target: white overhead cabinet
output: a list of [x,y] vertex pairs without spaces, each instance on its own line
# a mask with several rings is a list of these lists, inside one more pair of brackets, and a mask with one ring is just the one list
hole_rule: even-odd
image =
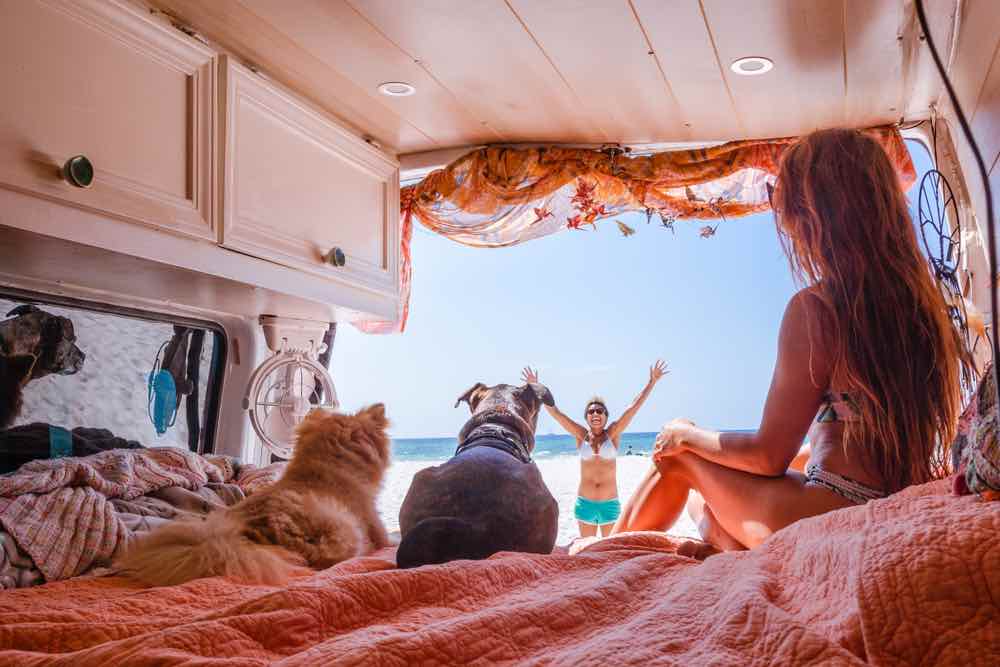
[[256,74],[223,56],[220,67],[225,140],[222,245],[251,255],[383,293],[396,293],[398,286],[399,163]]
[[[0,0],[0,87],[4,97],[0,109],[0,185],[149,226],[204,239],[214,239],[212,133],[216,82],[215,55],[209,49],[177,32],[163,29],[138,13],[102,0]],[[70,179],[62,178],[61,169],[74,156],[81,156],[71,166]]]
[[[162,265],[194,271],[204,277],[228,281],[211,285],[218,292],[236,283],[302,299],[322,307],[329,316],[369,314],[381,319],[396,317],[399,295],[399,168],[396,160],[284,89],[170,25],[164,17],[119,0],[0,0],[0,232],[4,225],[152,261],[149,272]],[[257,307],[263,312],[277,308],[274,298],[261,296]]]

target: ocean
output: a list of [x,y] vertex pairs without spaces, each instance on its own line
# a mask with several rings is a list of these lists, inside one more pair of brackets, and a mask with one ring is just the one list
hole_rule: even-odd
[[[574,439],[567,435],[538,435],[533,456],[549,489],[559,504],[559,527],[557,545],[566,545],[579,536],[578,525],[573,515],[579,481],[580,467]],[[411,438],[393,440],[393,459],[378,501],[380,514],[390,532],[399,530],[398,516],[400,507],[414,475],[421,469],[442,463],[452,456],[456,447],[456,438]],[[656,432],[623,433],[620,444],[621,448],[617,463],[617,476],[619,497],[624,504],[636,489],[651,464],[650,456]],[[669,533],[685,537],[698,537],[697,528],[684,512]]]

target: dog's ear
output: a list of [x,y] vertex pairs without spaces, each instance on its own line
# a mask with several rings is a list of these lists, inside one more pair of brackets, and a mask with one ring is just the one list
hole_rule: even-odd
[[553,406],[555,405],[553,396],[550,390],[544,385],[536,383],[528,383],[528,387],[532,390],[537,399],[542,403],[549,406]]
[[28,304],[24,304],[16,307],[7,313],[7,316],[19,316],[35,312],[41,312],[41,309],[34,305]]
[[470,411],[474,410],[476,404],[481,397],[477,395],[488,388],[482,382],[478,382],[457,398],[454,407],[458,407],[462,401],[467,402],[470,408]]
[[377,428],[384,430],[388,425],[388,420],[385,413],[385,406],[381,403],[376,403],[358,412],[357,416],[367,417],[370,418]]

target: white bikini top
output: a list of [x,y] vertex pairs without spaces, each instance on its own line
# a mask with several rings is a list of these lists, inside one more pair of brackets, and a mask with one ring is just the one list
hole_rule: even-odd
[[[615,459],[617,456],[617,450],[609,438],[606,438],[603,443],[598,447],[597,458],[610,459]],[[595,456],[592,447],[588,441],[584,440],[581,444],[578,449],[581,460],[592,460]]]

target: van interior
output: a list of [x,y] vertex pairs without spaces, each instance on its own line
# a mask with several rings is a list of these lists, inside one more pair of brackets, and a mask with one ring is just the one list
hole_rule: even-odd
[[[554,548],[551,554],[504,553],[412,569],[396,568],[395,544],[273,586],[217,577],[146,589],[115,571],[114,561],[136,537],[174,520],[198,521],[274,484],[295,452],[296,429],[311,411],[342,409],[332,368],[338,329],[405,338],[413,271],[433,271],[412,248],[415,228],[485,252],[607,224],[630,212],[658,225],[695,224],[705,238],[748,215],[768,212],[782,154],[801,136],[826,127],[854,128],[880,142],[907,191],[926,261],[975,364],[961,380],[967,420],[994,417],[968,439],[987,442],[981,465],[1000,471],[995,409],[981,402],[995,380],[997,302],[994,198],[1000,194],[1000,4],[987,0],[412,0],[0,0],[0,152],[0,520],[0,664],[996,664],[1000,659],[1000,508],[994,491],[957,495],[964,462],[956,453],[950,476],[868,504],[796,522],[752,550],[694,558],[678,537],[647,531]],[[910,154],[926,150],[932,168],[918,179]]]

